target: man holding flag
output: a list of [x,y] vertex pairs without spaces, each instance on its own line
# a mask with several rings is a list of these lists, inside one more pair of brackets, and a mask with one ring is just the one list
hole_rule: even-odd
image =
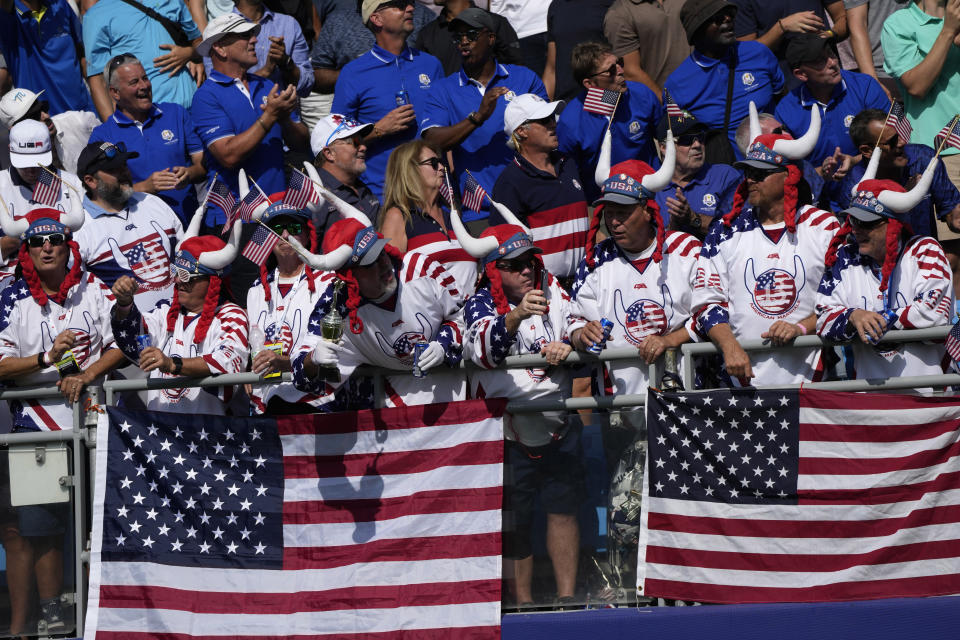
[[[462,188],[465,184],[468,170],[481,184],[492,185],[503,169],[511,160],[504,130],[504,113],[508,104],[519,95],[532,93],[548,100],[545,87],[537,75],[524,66],[499,64],[494,56],[496,26],[490,13],[478,8],[467,8],[451,22],[451,29],[458,42],[464,65],[459,72],[439,82],[427,97],[427,108],[421,126],[421,135],[428,144],[443,151],[452,150],[455,176]],[[467,221],[487,217],[488,213],[484,202],[472,202],[479,207],[467,206],[472,212],[464,215]]]
[[577,44],[572,55],[572,66],[575,79],[585,90],[570,102],[560,116],[557,132],[560,153],[569,158],[579,167],[580,180],[588,200],[600,194],[594,178],[594,170],[600,158],[601,147],[608,129],[611,137],[611,164],[636,158],[653,166],[658,166],[655,148],[655,129],[663,113],[658,97],[646,85],[625,80],[622,61],[615,56],[607,44],[595,42]]

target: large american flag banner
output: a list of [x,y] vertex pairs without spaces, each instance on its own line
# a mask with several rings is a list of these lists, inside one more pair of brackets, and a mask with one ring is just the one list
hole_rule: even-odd
[[136,640],[149,639],[490,638],[499,638],[503,402],[471,401],[372,411],[272,418],[230,418],[109,408],[99,427],[89,610],[84,638]]
[[960,398],[846,393],[811,390],[735,390],[647,395],[648,463],[639,548],[638,585],[643,595],[718,603],[847,600],[960,593],[960,490],[959,442]]
[[616,91],[602,89],[595,87],[589,89],[584,100],[583,109],[586,111],[606,116],[611,116],[614,112],[618,103],[621,94]]
[[42,167],[33,190],[31,198],[33,201],[48,207],[54,207],[59,198],[62,187],[62,182],[59,176]]

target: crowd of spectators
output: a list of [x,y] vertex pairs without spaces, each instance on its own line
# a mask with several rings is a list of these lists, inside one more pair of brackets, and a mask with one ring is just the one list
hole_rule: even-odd
[[[885,332],[952,323],[960,259],[960,135],[942,145],[936,134],[960,119],[960,0],[477,0],[233,0],[0,0],[0,291],[0,381],[11,386],[56,382],[64,399],[10,403],[15,431],[65,429],[85,387],[102,378],[196,376],[247,371],[269,376],[291,371],[293,381],[259,388],[165,389],[125,400],[151,409],[239,415],[324,412],[373,407],[373,383],[356,369],[368,364],[394,371],[384,382],[387,407],[499,396],[528,399],[643,392],[651,381],[640,363],[569,369],[561,365],[570,352],[633,345],[646,363],[687,341],[714,341],[721,358],[701,379],[731,385],[799,383],[837,374],[828,350],[748,356],[740,342],[761,337],[779,346],[807,333],[855,343],[845,367],[854,378],[941,373],[948,362],[941,345],[875,345]],[[561,606],[575,597],[579,532],[575,515],[583,495],[578,416],[549,413],[515,418],[507,430],[508,501],[514,516],[505,542],[512,599],[531,603],[531,526],[535,502],[547,513],[547,544]],[[45,629],[62,629],[55,539],[65,531],[61,513],[3,509],[0,502],[0,539],[16,566],[11,634],[25,633],[30,582],[35,582]],[[544,367],[510,371],[496,368],[507,355],[541,353]],[[623,419],[642,435],[642,415],[627,413]],[[461,359],[480,367],[464,374]]]

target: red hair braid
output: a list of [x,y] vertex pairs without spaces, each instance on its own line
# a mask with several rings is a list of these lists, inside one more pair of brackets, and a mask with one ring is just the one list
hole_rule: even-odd
[[834,265],[837,259],[839,250],[842,246],[848,235],[853,231],[848,219],[840,228],[833,238],[832,238],[825,254],[825,267],[829,269]]
[[499,269],[496,268],[495,262],[491,261],[485,267],[485,273],[489,281],[490,287],[490,292],[497,310],[498,314],[503,315],[510,311],[509,303],[503,290],[502,279]]
[[197,324],[194,335],[194,344],[198,345],[202,343],[212,322],[214,315],[219,304],[221,284],[221,279],[216,276],[211,276],[207,293],[205,297],[202,312]]
[[[318,244],[315,226],[312,219],[307,221],[307,226],[311,240],[309,249],[312,253],[316,253]],[[308,265],[305,265],[305,272],[308,283],[308,288],[311,294],[316,293],[316,286],[314,280],[312,268]]]
[[651,216],[651,223],[654,227],[656,232],[656,244],[654,252],[652,256],[653,261],[658,263],[662,261],[665,241],[665,231],[663,222],[659,213],[659,207],[656,208]]
[[260,279],[262,283],[264,290],[264,296],[266,302],[270,302],[272,298],[271,288],[268,281],[268,273],[266,265],[266,260],[259,266],[260,274]]
[[784,188],[783,209],[785,226],[787,231],[792,234],[796,234],[796,219],[798,200],[798,191],[797,187],[802,179],[802,173],[797,166],[790,164],[788,167],[787,176],[784,183]]
[[168,309],[167,318],[167,332],[173,332],[175,328],[176,320],[180,312],[180,305],[178,295],[178,291],[175,286],[173,296],[170,308]]
[[881,272],[880,292],[887,291],[890,276],[895,266],[899,256],[899,240],[904,231],[904,226],[898,221],[890,219],[888,223],[886,234],[886,252]]
[[[341,280],[347,285],[347,295],[346,306],[350,323],[350,329],[352,333],[359,334],[363,331],[364,323],[358,316],[357,312],[361,299],[358,284],[351,269],[341,276]],[[336,299],[331,304],[337,304]]]
[[738,186],[735,193],[731,211],[726,214],[722,217],[723,224],[727,227],[731,227],[733,222],[736,218],[741,213],[743,206],[748,194],[748,188],[746,180],[743,180]]
[[592,270],[595,266],[595,261],[593,256],[593,252],[603,213],[604,205],[602,204],[596,207],[594,218],[592,220],[588,232],[585,250],[586,264]]

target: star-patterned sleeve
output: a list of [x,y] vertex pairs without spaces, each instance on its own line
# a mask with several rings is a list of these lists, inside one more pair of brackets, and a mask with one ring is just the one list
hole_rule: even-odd
[[464,313],[468,327],[464,343],[464,349],[469,359],[476,364],[487,369],[492,369],[499,365],[509,354],[516,337],[506,331],[505,316],[498,314],[490,291],[486,288],[480,288],[467,302]]
[[847,306],[848,295],[846,283],[842,280],[842,272],[851,264],[851,260],[857,262],[856,250],[849,245],[845,245],[840,248],[836,263],[824,272],[816,296],[815,310],[817,315],[817,334],[822,338],[838,342],[850,339],[855,333],[852,326],[848,324],[849,316],[855,309]]
[[691,308],[698,332],[705,337],[716,324],[729,323],[729,314],[727,308],[727,274],[723,259],[720,255],[720,244],[730,232],[725,229],[722,219],[718,217],[712,224],[702,247],[697,266],[693,284],[693,292]]
[[0,295],[0,306],[2,306],[2,314],[0,314],[0,359],[7,357],[21,357],[21,346],[23,342],[18,335],[21,328],[21,318],[19,300],[29,297],[29,290],[24,281],[16,281],[6,287]]
[[[116,341],[116,346],[120,348],[125,357],[135,363],[139,360],[140,347],[137,341],[137,336],[149,332],[144,318],[134,303],[125,317],[120,319],[113,308],[110,315],[112,332]],[[152,344],[157,345],[157,336],[150,334]]]
[[444,321],[436,336],[435,340],[444,347],[446,364],[452,367],[458,365],[462,358],[462,349],[463,337],[465,329],[464,310],[460,292],[457,290],[455,280],[440,262],[433,261],[430,267],[430,277],[437,291],[437,295],[441,305]]
[[[913,286],[913,296],[907,305],[893,308],[898,317],[892,329],[920,329],[949,324],[954,309],[953,294],[952,270],[941,246],[937,241],[929,237],[914,239],[904,252],[900,262],[911,261],[915,263],[917,275],[908,283]],[[909,285],[905,283],[901,287],[902,291]]]

